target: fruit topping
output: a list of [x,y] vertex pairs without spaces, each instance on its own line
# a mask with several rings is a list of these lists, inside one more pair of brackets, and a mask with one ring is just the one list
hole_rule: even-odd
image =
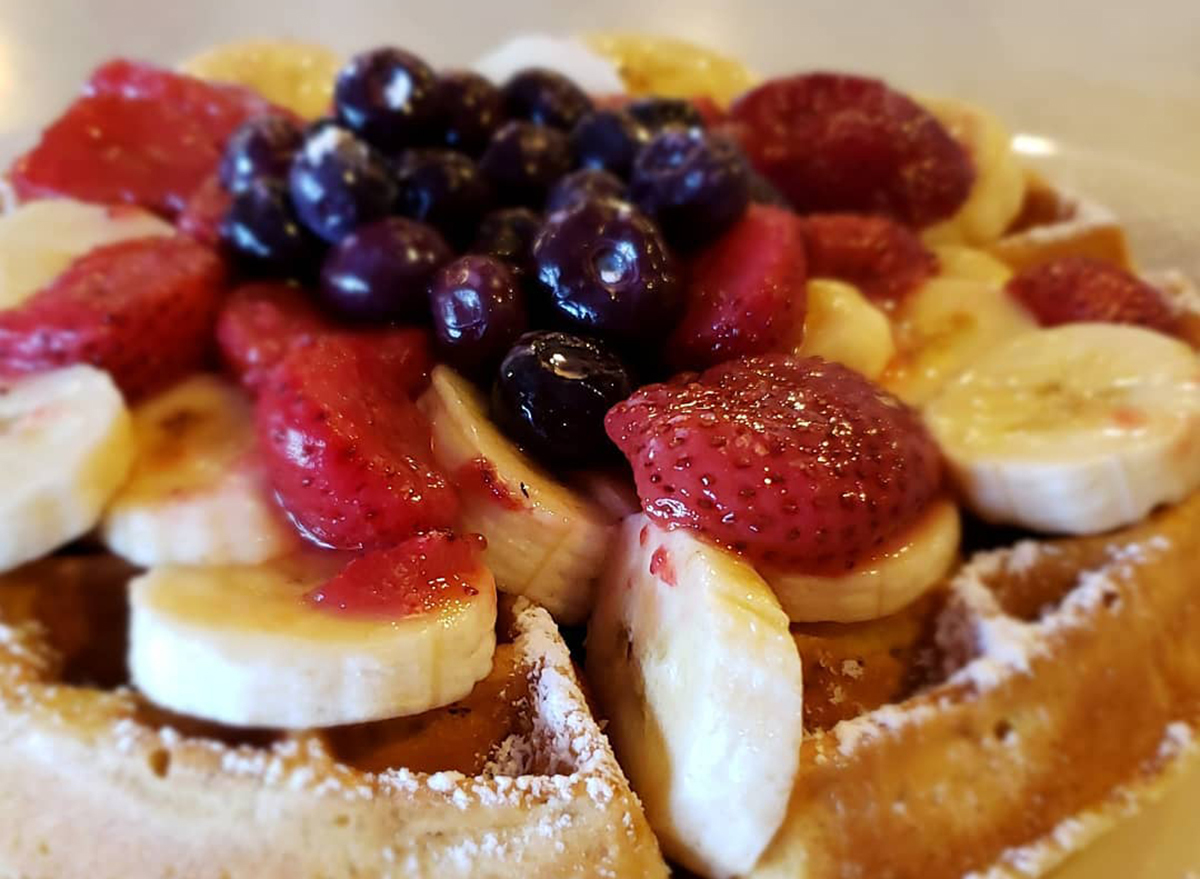
[[1021,271],[1008,282],[1007,290],[1033,313],[1041,325],[1049,327],[1076,322],[1097,322],[1135,324],[1168,333],[1175,331],[1176,319],[1165,297],[1160,291],[1123,269],[1112,264],[1082,256],[1067,256],[1034,265]]
[[480,169],[493,186],[501,204],[539,207],[544,203],[547,192],[556,180],[570,170],[573,164],[569,142],[566,135],[557,129],[522,121],[511,121],[498,130],[480,160]]
[[227,190],[235,193],[247,188],[256,180],[266,178],[285,181],[292,159],[303,138],[301,130],[290,118],[277,114],[265,114],[246,120],[230,137],[226,144],[219,170],[220,180]]
[[668,360],[678,368],[699,369],[742,356],[780,350],[798,337],[798,328],[802,331],[806,307],[806,260],[801,219],[787,210],[753,204],[735,226],[696,258],[692,266],[685,315],[668,343]]
[[626,187],[623,181],[608,171],[592,168],[583,168],[561,178],[551,189],[547,198],[546,207],[547,213],[571,207],[578,201],[611,198],[624,201],[627,197]]
[[638,150],[650,139],[650,133],[640,122],[623,110],[615,109],[601,109],[588,114],[581,118],[572,131],[570,137],[570,144],[579,165],[585,168],[601,168],[623,178],[628,177]]
[[701,129],[706,127],[705,119],[693,101],[678,98],[658,97],[646,97],[631,102],[624,108],[628,113],[655,135],[666,128]]
[[96,248],[73,262],[57,279],[18,306],[0,312],[0,374],[12,376],[86,362],[108,371],[128,399],[135,399],[174,382],[202,366],[210,349],[212,330],[224,291],[225,271],[217,255],[187,237],[156,237],[134,239]]
[[423,60],[408,52],[395,48],[384,47],[364,52],[356,56],[339,72],[334,91],[336,112],[340,120],[374,146],[386,150],[414,145],[424,140],[436,110],[436,78],[434,72]]
[[281,107],[288,109],[303,118],[315,118],[326,112],[331,104],[334,79],[342,63],[341,57],[327,47],[284,39],[224,42],[183,62],[180,68],[183,72],[203,79],[245,86]]
[[480,155],[486,147],[495,131],[505,118],[504,101],[499,89],[483,76],[471,71],[450,71],[440,75],[435,86],[435,114],[432,140],[436,144],[462,152],[473,157]]
[[644,387],[609,413],[605,428],[632,464],[645,513],[664,526],[695,529],[719,543],[773,565],[815,572],[845,571],[911,524],[937,492],[942,477],[938,452],[916,413],[858,374],[818,358],[771,356],[732,361],[695,376],[683,375],[668,383]]
[[527,208],[506,208],[489,213],[482,221],[470,250],[472,253],[493,256],[509,264],[517,274],[518,279],[524,283],[533,279],[536,275],[532,253],[533,243],[543,223],[539,215]]
[[221,240],[221,227],[233,200],[221,183],[218,175],[214,173],[207,178],[194,192],[177,218],[175,224],[179,231],[210,247],[217,247]]
[[773,80],[751,91],[736,102],[730,113],[743,146],[757,168],[801,211],[846,211],[881,214],[913,226],[926,226],[951,215],[967,198],[975,175],[968,154],[929,111],[877,79],[828,73],[811,73]]
[[479,378],[489,374],[528,326],[524,295],[515,272],[506,264],[495,257],[471,255],[459,258],[439,271],[431,284],[430,295],[434,332],[440,356],[462,373]]
[[483,216],[491,206],[492,196],[491,189],[473,161],[465,155],[451,150],[423,150],[409,150],[398,161],[396,170],[399,185],[398,210],[400,214],[433,226],[454,246],[463,247],[470,243]]
[[302,222],[314,233],[333,244],[349,233],[357,226],[382,217],[391,212],[396,200],[396,185],[387,163],[375,150],[348,130],[328,121],[311,126],[291,166],[289,180],[293,204]]
[[678,267],[654,223],[630,205],[610,199],[586,201],[550,216],[533,244],[533,258],[539,290],[560,318],[580,328],[624,342],[656,341],[672,329],[684,308],[684,291]]
[[639,207],[658,222],[668,242],[682,250],[700,247],[716,239],[743,215],[749,200],[745,163],[736,146],[724,138],[710,136],[697,129],[668,128],[657,135],[637,154],[630,179],[631,198]]
[[375,549],[393,546],[419,532],[453,526],[458,510],[457,498],[447,479],[432,462],[428,424],[412,402],[390,384],[385,364],[370,354],[367,346],[348,344],[344,338],[323,338],[289,352],[261,386],[257,407],[258,429],[271,481],[286,511],[305,534],[318,543],[337,549]]
[[613,451],[604,433],[605,412],[632,393],[633,385],[628,369],[618,356],[598,341],[559,332],[542,331],[523,335],[502,361],[492,396],[492,416],[516,442],[541,461],[566,467],[591,465],[610,457]]
[[803,228],[810,275],[816,278],[832,278],[851,284],[873,301],[892,307],[938,271],[938,260],[909,229],[885,218],[850,214],[818,214],[803,218]]
[[567,77],[555,71],[541,68],[529,68],[518,72],[506,82],[502,90],[506,111],[511,118],[527,120],[538,124],[569,130],[578,122],[581,117],[593,109],[591,100],[584,91]]
[[[304,227],[297,216],[286,184],[270,179],[260,179],[232,197],[219,226],[219,237],[245,270],[287,277],[305,278],[312,274],[324,248],[323,243]],[[195,222],[196,214],[188,212],[188,223]]]

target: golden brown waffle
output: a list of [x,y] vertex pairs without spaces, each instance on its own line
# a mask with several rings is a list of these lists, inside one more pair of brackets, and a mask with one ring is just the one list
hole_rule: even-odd
[[465,877],[666,876],[666,869],[641,810],[584,700],[569,654],[548,613],[522,600],[504,606],[495,670],[465,701],[417,717],[309,733],[233,730],[165,714],[123,687],[126,566],[110,557],[52,558],[0,579],[0,821],[0,876],[33,879],[157,877],[273,877],[408,876]]

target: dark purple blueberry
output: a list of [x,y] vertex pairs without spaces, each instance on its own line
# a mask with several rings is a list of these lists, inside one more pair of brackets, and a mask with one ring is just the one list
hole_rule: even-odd
[[219,169],[219,178],[225,189],[235,193],[246,189],[254,180],[267,178],[285,181],[293,157],[303,138],[301,130],[288,118],[275,114],[266,114],[246,120],[228,139]]
[[399,192],[397,203],[400,214],[434,226],[453,245],[461,248],[470,242],[480,221],[492,202],[491,187],[479,172],[477,166],[469,157],[451,150],[407,150],[396,163]]
[[315,127],[294,157],[289,174],[289,185],[294,206],[302,222],[313,232],[331,243],[335,243],[358,226],[389,214],[395,208],[396,186],[391,171],[384,159],[368,145],[340,126],[324,123]]
[[547,214],[569,207],[578,201],[601,198],[627,199],[627,191],[624,182],[609,172],[600,169],[584,168],[564,176],[550,189],[545,208]]
[[585,201],[550,216],[534,241],[533,256],[538,290],[559,318],[587,331],[606,336],[619,343],[658,342],[674,327],[684,307],[684,289],[677,266],[654,222],[625,202],[610,199]]
[[252,182],[233,197],[219,230],[225,245],[246,268],[279,276],[302,277],[308,275],[320,257],[324,244],[309,233],[302,225],[294,212],[287,187],[281,182],[267,177]]
[[637,152],[650,138],[649,130],[628,113],[620,110],[598,110],[583,116],[570,133],[570,143],[577,162],[580,166],[607,170],[620,177],[627,179]]
[[452,259],[452,252],[442,237],[430,226],[401,217],[388,217],[355,230],[330,251],[322,267],[320,296],[330,309],[344,317],[355,321],[378,322],[397,320],[419,320],[427,317],[429,284],[437,270]]
[[505,119],[504,102],[500,90],[483,76],[469,71],[452,71],[440,74],[435,89],[436,112],[432,125],[431,142],[477,157],[483,152],[495,131]]
[[647,97],[632,102],[625,107],[626,111],[650,131],[653,135],[667,128],[700,129],[705,128],[705,120],[695,105],[690,101],[684,99],[657,97]]
[[557,129],[528,122],[512,121],[503,126],[494,136],[480,161],[480,169],[493,186],[501,204],[541,207],[551,185],[572,168],[572,158],[567,136]]
[[492,392],[492,415],[499,425],[535,458],[555,466],[580,467],[608,461],[615,451],[603,429],[606,411],[629,396],[634,390],[630,372],[620,358],[602,342],[565,333],[542,331],[523,335],[502,361]]
[[519,281],[509,265],[493,257],[469,254],[449,263],[435,275],[430,288],[430,302],[435,338],[441,358],[463,373],[480,378],[494,370],[506,352],[529,325],[524,298]]
[[725,138],[707,136],[703,131],[668,128],[660,133],[640,151],[635,161],[630,183],[630,195],[635,203],[658,222],[667,240],[673,246],[684,250],[697,248],[713,241],[742,216],[749,201],[746,165],[737,147]]
[[591,111],[593,107],[591,99],[581,88],[568,78],[557,72],[541,68],[528,68],[513,75],[502,89],[507,113],[510,117],[567,130],[571,129],[583,115]]
[[493,256],[509,264],[517,273],[519,280],[531,279],[534,274],[532,263],[532,245],[542,225],[541,216],[528,208],[506,208],[489,213],[480,224],[474,241],[470,248],[470,252]]
[[374,145],[386,151],[420,143],[426,138],[436,110],[435,91],[436,77],[433,71],[422,59],[399,48],[382,47],[356,55],[339,72],[335,85],[334,95],[337,114],[344,123]]

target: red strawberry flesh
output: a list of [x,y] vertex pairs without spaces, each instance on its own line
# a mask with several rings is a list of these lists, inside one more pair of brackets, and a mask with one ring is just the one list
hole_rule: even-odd
[[1118,266],[1083,256],[1067,256],[1031,266],[1009,280],[1007,290],[1033,312],[1041,325],[1049,327],[1075,322],[1106,322],[1138,325],[1168,333],[1176,331],[1177,319],[1163,293]]
[[939,490],[942,475],[938,450],[915,412],[852,370],[820,359],[776,355],[730,362],[695,376],[682,376],[668,383],[644,387],[608,413],[605,428],[632,464],[644,512],[664,526],[695,529],[713,541],[767,563],[821,574],[848,570],[912,524]]
[[938,271],[937,259],[909,229],[885,218],[851,214],[817,214],[804,217],[803,226],[810,276],[837,279],[855,286],[867,297],[885,306],[893,306]]
[[216,248],[221,244],[220,226],[232,202],[232,197],[222,186],[217,175],[211,173],[193,193],[176,220],[176,225],[179,230],[205,245]]

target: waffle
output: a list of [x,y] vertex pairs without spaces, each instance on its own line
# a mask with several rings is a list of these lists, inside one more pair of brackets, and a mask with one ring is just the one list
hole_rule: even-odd
[[106,556],[51,558],[0,579],[0,776],[6,780],[0,815],[0,876],[40,879],[177,876],[200,877],[469,876],[473,877],[664,876],[668,874],[642,813],[585,701],[565,645],[546,611],[520,600],[503,605],[495,669],[465,701],[417,717],[306,733],[230,729],[164,713],[123,687],[126,566]]

